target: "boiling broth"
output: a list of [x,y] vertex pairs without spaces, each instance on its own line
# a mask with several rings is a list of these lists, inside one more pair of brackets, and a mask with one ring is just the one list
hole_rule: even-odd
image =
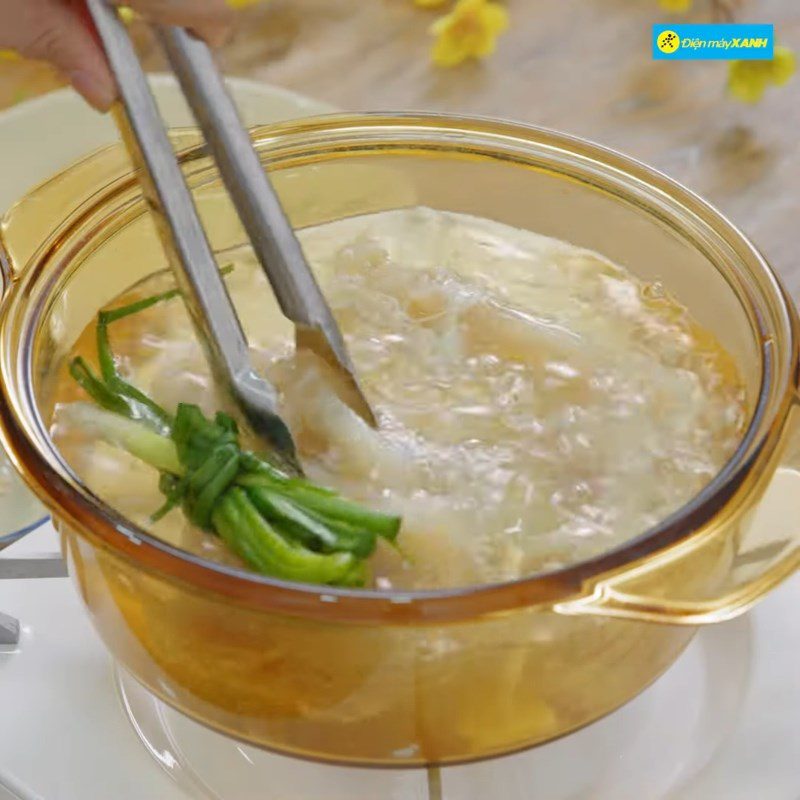
[[[282,317],[250,249],[244,247],[220,255],[220,262],[235,265],[226,279],[250,343],[254,363],[280,388],[282,413],[293,431],[308,476],[370,506],[403,515],[399,551],[383,545],[372,559],[374,585],[380,588],[445,587],[507,580],[588,558],[627,541],[680,507],[712,478],[735,448],[745,424],[747,401],[733,360],[658,283],[645,283],[595,252],[489,220],[417,207],[350,218],[299,231],[300,240],[342,329],[365,392],[380,420],[379,430],[370,429],[333,391],[325,366],[307,353],[294,354],[290,327]],[[154,526],[148,517],[162,502],[155,471],[76,425],[70,404],[84,397],[65,373],[60,384],[53,429],[56,441],[76,472],[100,497],[137,523],[180,547],[231,564],[239,563],[216,538],[191,527],[177,509]],[[178,299],[117,323],[111,337],[126,378],[171,411],[179,401],[196,402],[209,414],[227,405],[215,390],[183,305]],[[169,280],[160,274],[135,287],[125,300],[161,291]],[[75,344],[74,353],[94,359],[94,325]]]

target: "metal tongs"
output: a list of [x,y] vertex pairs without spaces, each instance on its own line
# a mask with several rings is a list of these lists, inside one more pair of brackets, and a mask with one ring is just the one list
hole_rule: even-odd
[[[146,198],[156,218],[159,233],[186,304],[217,379],[225,385],[257,435],[267,440],[276,453],[299,470],[292,436],[277,412],[276,388],[254,371],[249,358],[247,341],[220,273],[213,253],[125,24],[107,0],[87,0],[87,4],[117,83],[121,101],[115,105],[115,117],[140,178]],[[344,340],[234,105],[208,46],[184,29],[171,26],[154,26],[224,181],[284,315],[295,324],[296,348],[307,348],[323,358],[341,376],[347,402],[372,426],[376,420],[359,386]]]

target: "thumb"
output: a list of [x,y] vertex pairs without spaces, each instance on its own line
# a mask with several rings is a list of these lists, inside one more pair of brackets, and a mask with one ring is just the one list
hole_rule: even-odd
[[0,46],[13,49],[25,57],[49,62],[62,74],[87,101],[99,110],[106,110],[115,99],[116,89],[105,59],[86,20],[78,9],[79,3],[66,3],[59,0],[0,0]]

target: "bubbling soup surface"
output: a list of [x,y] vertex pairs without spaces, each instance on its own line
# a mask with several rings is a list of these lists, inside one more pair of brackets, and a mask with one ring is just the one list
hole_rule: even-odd
[[[372,507],[403,515],[398,551],[384,544],[372,560],[373,584],[379,588],[432,588],[509,580],[597,555],[639,534],[684,504],[713,477],[737,445],[746,420],[746,396],[733,360],[658,283],[645,283],[600,255],[563,242],[484,219],[418,207],[350,218],[299,231],[300,240],[344,333],[363,387],[381,422],[379,431],[368,428],[330,389],[326,368],[308,354],[294,355],[291,333],[249,248],[224,253],[220,261],[235,264],[227,282],[251,344],[254,362],[281,389],[282,413],[292,429],[308,476]],[[137,523],[187,550],[229,563],[239,563],[216,538],[191,527],[177,509],[155,525],[148,518],[162,503],[155,471],[72,424],[65,408],[82,394],[65,376],[60,384],[53,429],[56,441],[76,472],[100,497]],[[183,306],[176,300],[120,322],[111,335],[127,378],[171,411],[179,401],[197,402],[209,414],[226,405],[215,391]],[[136,286],[131,296],[146,296],[165,287],[163,275]],[[73,352],[94,358],[92,325],[76,344]]]

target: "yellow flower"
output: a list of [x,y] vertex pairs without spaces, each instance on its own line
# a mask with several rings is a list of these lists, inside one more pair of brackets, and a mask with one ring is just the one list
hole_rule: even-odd
[[130,7],[122,6],[119,9],[119,15],[124,23],[128,24],[135,18],[135,13]]
[[415,5],[422,8],[434,8],[439,7],[445,4],[449,0],[414,0]]
[[773,60],[732,61],[729,65],[728,82],[728,90],[731,95],[742,102],[751,103],[756,103],[760,101],[769,85],[780,86],[788,82],[796,71],[796,60],[793,52],[790,48],[783,46],[775,46]]
[[254,5],[262,0],[227,0],[228,5],[234,8],[243,8],[247,6]]
[[0,61],[16,61],[21,59],[20,55],[16,51],[12,50],[4,49],[6,50],[0,50]]
[[677,13],[683,13],[687,12],[691,9],[693,0],[659,0],[661,8],[667,11]]
[[735,60],[730,62],[728,69],[728,90],[731,95],[742,102],[755,103],[761,100],[767,85],[769,72],[768,62]]
[[789,48],[785,46],[775,46],[773,59],[770,63],[771,67],[770,74],[771,82],[777,86],[781,86],[788,82],[794,74],[796,70],[796,60],[794,52]]
[[508,12],[504,7],[490,0],[458,0],[452,11],[435,22],[431,28],[431,33],[438,38],[432,50],[433,61],[440,66],[448,67],[457,65],[471,57],[478,58],[488,56],[494,51],[497,37],[508,27]]

